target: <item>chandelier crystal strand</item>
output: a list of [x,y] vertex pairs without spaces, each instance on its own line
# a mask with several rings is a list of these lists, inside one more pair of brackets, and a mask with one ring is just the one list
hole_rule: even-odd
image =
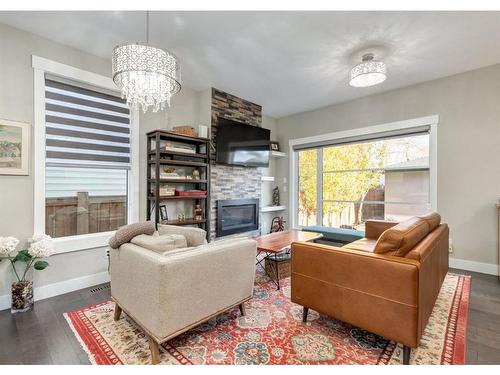
[[148,45],[136,43],[134,44],[126,44],[115,47],[113,51],[112,62],[113,80],[122,92],[122,96],[130,107],[136,109],[140,106],[145,113],[150,106],[154,112],[165,109],[165,105],[170,106],[171,97],[180,91],[181,87],[180,80],[180,68],[178,60],[175,55],[165,50]]

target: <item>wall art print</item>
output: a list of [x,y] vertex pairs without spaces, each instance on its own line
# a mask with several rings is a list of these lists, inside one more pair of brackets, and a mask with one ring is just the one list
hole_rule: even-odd
[[30,142],[31,128],[30,124],[21,122],[0,119],[0,175],[29,175]]

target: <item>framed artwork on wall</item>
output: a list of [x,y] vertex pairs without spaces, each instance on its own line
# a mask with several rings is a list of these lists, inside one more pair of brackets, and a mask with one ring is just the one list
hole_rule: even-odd
[[0,175],[29,175],[30,144],[31,130],[31,124],[15,121],[0,119]]
[[270,147],[272,151],[280,151],[279,144],[278,142],[272,141],[270,143]]

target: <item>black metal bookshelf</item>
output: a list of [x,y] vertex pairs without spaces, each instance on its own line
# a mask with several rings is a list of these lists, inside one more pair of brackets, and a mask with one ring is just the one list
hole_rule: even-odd
[[[153,213],[156,224],[183,225],[195,225],[205,230],[208,238],[210,230],[210,139],[193,137],[162,130],[155,130],[147,133],[147,219],[151,220]],[[194,204],[201,204],[203,211],[203,218],[195,221],[194,212],[186,214],[186,219],[180,221],[174,218],[170,218],[166,221],[162,221],[160,215],[160,206],[162,202],[184,200],[194,201]],[[174,195],[164,196],[160,195],[160,187],[163,183],[178,186],[184,185],[193,186],[200,190],[204,190],[206,194],[202,196],[184,196]],[[200,173],[200,179],[161,178],[162,169],[167,166],[199,169]],[[194,147],[195,153],[167,150],[161,145],[166,142],[174,142],[178,144],[186,144]]]

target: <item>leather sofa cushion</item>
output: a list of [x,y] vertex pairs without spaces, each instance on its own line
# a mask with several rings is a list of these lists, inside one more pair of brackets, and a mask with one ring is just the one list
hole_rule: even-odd
[[395,222],[391,222],[382,220],[367,220],[365,223],[365,237],[368,238],[377,240],[383,232],[393,226],[397,225],[399,223]]
[[338,242],[347,243],[356,241],[365,237],[365,232],[363,231],[343,228],[330,227],[322,226],[308,226],[302,228],[302,231],[306,231],[320,233],[323,235],[322,239],[334,242]]
[[343,249],[356,250],[371,252],[373,252],[377,241],[373,239],[364,238],[359,240],[358,240],[345,245],[342,247]]
[[171,234],[167,235],[141,235],[134,237],[131,241],[131,243],[144,248],[158,253],[163,254],[170,251],[181,248],[186,248],[188,245],[185,236],[177,234]]
[[437,228],[441,222],[441,217],[438,213],[434,212],[433,212],[426,215],[416,216],[419,218],[425,221],[426,221],[429,226],[429,232],[431,232]]
[[381,254],[404,257],[409,251],[429,233],[429,225],[427,220],[417,217],[412,217],[383,232],[377,241],[375,246],[374,253]]
[[405,258],[409,259],[413,259],[419,261],[420,263],[421,259],[421,255],[420,252],[414,249],[411,249],[405,256]]

